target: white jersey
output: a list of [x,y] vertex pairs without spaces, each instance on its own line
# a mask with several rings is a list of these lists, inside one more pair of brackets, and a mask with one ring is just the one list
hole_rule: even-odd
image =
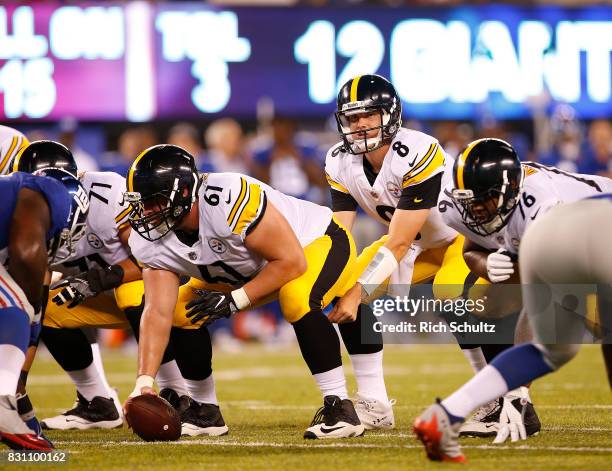
[[525,174],[525,178],[520,200],[505,226],[499,231],[487,236],[483,236],[476,234],[467,228],[463,223],[459,209],[450,197],[453,186],[452,182],[447,184],[439,201],[438,208],[446,224],[452,227],[477,244],[492,251],[503,248],[513,254],[518,254],[520,242],[528,227],[541,215],[560,204],[573,202],[600,193],[612,193],[612,180],[604,177],[566,172],[556,168],[530,162],[523,162],[523,167]]
[[140,262],[149,267],[166,270],[212,283],[221,283],[236,287],[241,286],[256,275],[266,263],[265,259],[249,250],[245,245],[245,238],[258,224],[269,202],[285,217],[303,247],[324,235],[331,221],[332,213],[330,209],[286,195],[251,177],[235,173],[212,173],[203,175],[203,181],[198,192],[199,232],[190,241],[183,235],[180,240],[174,230],[157,241],[147,241],[134,230],[130,235],[129,244],[133,254]]
[[[325,169],[328,182],[333,189],[349,195],[372,217],[385,225],[389,225],[393,213],[398,206],[404,189],[417,186],[444,173],[445,167],[452,167],[454,161],[443,150],[436,139],[426,134],[417,131],[401,128],[395,136],[385,157],[382,166],[372,186],[369,181],[364,170],[364,156],[346,152],[341,144],[334,146],[328,153],[326,157]],[[440,247],[446,245],[456,238],[457,232],[445,225],[435,206],[438,195],[436,194],[428,217],[413,244],[421,250]],[[415,204],[421,202],[426,196],[420,197],[418,192],[411,196]]]
[[10,173],[10,164],[14,158],[23,148],[29,144],[27,138],[20,132],[12,128],[6,126],[0,125],[0,175],[6,175]]
[[130,253],[119,238],[119,230],[126,225],[129,212],[129,204],[123,202],[123,194],[126,189],[125,178],[114,172],[86,172],[78,177],[90,199],[90,205],[86,223],[86,233],[78,243],[75,252],[65,259],[58,265],[52,267],[54,271],[58,271],[65,274],[84,271],[96,267],[104,267],[115,264],[129,257]]

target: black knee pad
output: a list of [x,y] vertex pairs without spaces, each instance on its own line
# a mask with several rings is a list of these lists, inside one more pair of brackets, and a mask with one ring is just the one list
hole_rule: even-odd
[[43,326],[41,333],[41,338],[54,358],[65,371],[69,371],[82,370],[92,364],[93,358],[90,342],[87,337],[81,329],[59,329]]
[[194,329],[188,329],[172,328],[170,338],[174,353],[175,358],[182,376],[186,379],[191,380],[203,380],[210,376],[212,372],[212,348],[210,334],[206,328]]
[[[383,343],[382,332],[375,332],[373,326],[376,321],[375,317],[370,306],[366,304],[360,304],[356,320],[353,322],[338,324],[339,330],[346,348],[349,354],[369,354],[378,352],[383,349]],[[367,337],[367,343],[362,342]]]

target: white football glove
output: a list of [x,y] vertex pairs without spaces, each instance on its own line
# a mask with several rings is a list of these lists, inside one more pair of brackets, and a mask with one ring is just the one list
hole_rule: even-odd
[[[503,399],[503,404],[499,421],[499,429],[493,443],[496,444],[504,443],[510,437],[511,441],[516,443],[519,439],[526,440],[527,436],[523,415],[520,411],[525,409],[528,399],[514,394],[507,394]],[[521,410],[517,409],[512,402],[518,400],[520,401],[519,406]]]
[[503,253],[504,249],[499,248],[497,252],[492,253],[488,255],[486,264],[487,268],[487,272],[489,279],[492,283],[498,283],[508,280],[514,273],[514,266],[510,257]]

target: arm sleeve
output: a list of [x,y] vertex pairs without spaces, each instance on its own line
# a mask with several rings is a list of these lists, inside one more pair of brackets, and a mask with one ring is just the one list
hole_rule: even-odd
[[398,209],[409,210],[428,209],[437,205],[437,201],[441,190],[441,185],[442,173],[438,173],[438,174],[418,184],[408,186],[404,188],[397,206]]
[[339,191],[332,188],[330,189],[332,204],[332,211],[336,212],[341,211],[356,211],[358,205],[356,201],[350,194]]

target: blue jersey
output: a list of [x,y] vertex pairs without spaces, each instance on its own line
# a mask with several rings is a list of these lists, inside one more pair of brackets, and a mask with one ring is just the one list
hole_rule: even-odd
[[64,185],[53,178],[33,175],[21,172],[16,172],[7,176],[0,176],[0,251],[4,251],[8,244],[11,224],[19,192],[23,187],[40,193],[44,196],[49,206],[51,223],[49,230],[46,235],[46,241],[50,240],[61,232],[67,225],[71,207],[71,197]]

